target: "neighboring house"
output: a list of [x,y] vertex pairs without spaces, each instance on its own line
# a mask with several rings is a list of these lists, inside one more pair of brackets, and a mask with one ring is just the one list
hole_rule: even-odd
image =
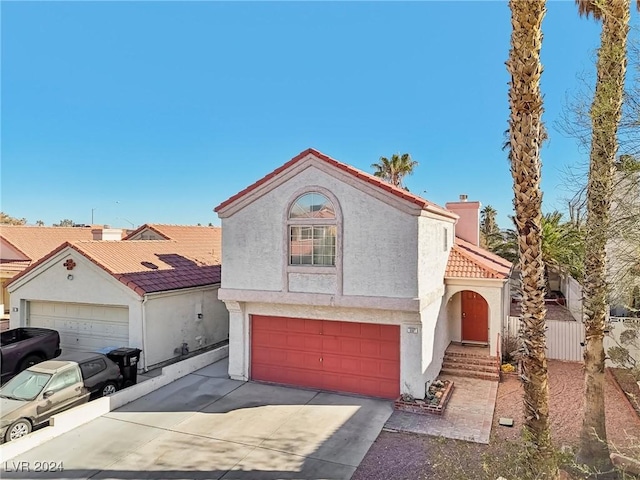
[[228,338],[228,314],[223,303],[216,298],[220,280],[220,229],[212,227],[145,225],[126,238],[136,238],[136,234],[148,231],[164,232],[164,240],[84,241],[64,243],[18,275],[8,285],[11,301],[11,327],[34,326],[53,328],[60,332],[62,350],[94,351],[106,347],[128,346],[141,348],[143,352],[141,367],[146,368],[169,361],[186,353],[207,347]]
[[[616,227],[614,233],[607,243],[607,278],[610,285],[609,301],[612,316],[627,317],[640,317],[640,237],[637,226],[640,222],[640,170],[633,173],[623,174],[620,170],[616,172],[615,185],[611,207],[612,224]],[[620,222],[625,226],[620,228]]]
[[0,225],[0,276],[2,295],[0,303],[4,306],[0,314],[9,314],[9,297],[6,286],[13,277],[66,241],[90,240],[94,238],[91,228],[81,227],[47,227],[16,225]]
[[215,208],[222,222],[223,275],[218,297],[225,302],[230,314],[229,375],[236,380],[250,379],[391,398],[405,392],[422,399],[426,382],[438,377],[445,350],[452,341],[487,345],[496,352],[502,320],[508,313],[509,301],[508,276],[512,264],[479,247],[479,203],[462,201],[448,204],[443,208],[310,148]]

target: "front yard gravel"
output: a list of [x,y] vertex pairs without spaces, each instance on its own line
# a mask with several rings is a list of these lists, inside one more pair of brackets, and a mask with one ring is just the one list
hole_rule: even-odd
[[[522,385],[517,377],[509,376],[499,384],[490,445],[484,445],[405,433],[382,432],[365,457],[353,476],[352,480],[425,479],[483,479],[486,459],[504,456],[504,440],[519,444],[523,422],[522,401]],[[578,447],[582,421],[583,401],[583,373],[581,364],[550,360],[549,367],[550,411],[552,437],[556,446]],[[605,396],[606,422],[608,439],[612,449],[626,453],[635,448],[634,455],[640,454],[640,419],[631,408],[609,374],[606,377]],[[516,421],[513,428],[498,426],[499,417],[510,417]]]

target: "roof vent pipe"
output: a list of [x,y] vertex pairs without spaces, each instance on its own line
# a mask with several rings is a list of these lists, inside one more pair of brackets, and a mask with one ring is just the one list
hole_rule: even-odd
[[462,202],[466,202],[468,198],[468,195],[466,194],[460,194],[459,196],[459,200]]

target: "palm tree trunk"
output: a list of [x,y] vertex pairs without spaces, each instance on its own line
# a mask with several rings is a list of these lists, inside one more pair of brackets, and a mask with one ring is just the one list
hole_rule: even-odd
[[507,68],[511,76],[509,93],[510,111],[509,130],[511,170],[514,182],[514,196],[515,220],[518,231],[519,254],[522,284],[522,358],[524,389],[525,437],[530,469],[541,473],[543,478],[551,478],[557,471],[550,437],[549,420],[549,395],[546,353],[545,322],[546,310],[544,302],[545,289],[544,266],[542,258],[541,212],[542,194],[540,187],[541,166],[540,149],[543,138],[542,114],[543,110],[540,82],[542,67],[540,60],[540,52],[542,41],[542,21],[546,12],[545,0],[510,0],[512,30],[511,47]]
[[585,262],[584,309],[585,313],[585,351],[584,356],[585,376],[584,416],[580,439],[580,447],[577,458],[579,463],[586,464],[601,471],[612,469],[607,442],[605,423],[604,384],[605,353],[603,345],[607,300],[606,265],[605,247],[610,225],[610,206],[613,189],[616,156],[618,147],[617,132],[621,117],[626,67],[626,46],[629,27],[630,0],[610,0],[598,2],[603,22],[600,48],[598,54],[596,90],[590,113],[592,124],[592,138],[587,196],[587,215],[586,228],[588,241],[586,245]]

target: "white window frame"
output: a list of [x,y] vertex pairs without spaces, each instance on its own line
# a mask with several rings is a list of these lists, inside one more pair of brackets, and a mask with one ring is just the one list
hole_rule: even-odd
[[[335,267],[336,263],[337,243],[337,224],[336,211],[333,200],[324,193],[313,190],[308,190],[294,198],[293,202],[290,202],[287,214],[288,244],[288,266],[295,266],[319,268],[328,267]],[[322,218],[318,217],[310,218],[291,218],[291,211],[293,207],[300,198],[310,194],[314,194],[322,196],[333,206],[334,218]],[[331,264],[321,263],[317,263],[316,255],[313,249],[316,238],[314,236],[316,227],[324,229],[327,227],[334,227],[334,240],[332,262]],[[308,239],[312,246],[311,252],[309,256],[311,259],[311,263],[294,263],[293,244],[293,234],[294,228],[309,228],[311,234]],[[306,256],[300,254],[296,256],[301,259]]]
[[[337,295],[342,295],[343,290],[342,281],[342,273],[343,269],[342,252],[343,219],[341,207],[336,196],[326,188],[316,185],[309,185],[294,192],[287,203],[283,215],[283,249],[282,253],[283,261],[283,291],[289,292],[289,274],[293,273],[308,274],[336,274]],[[291,264],[290,247],[291,225],[303,225],[312,226],[335,225],[336,231],[334,265]],[[322,219],[318,218],[300,219],[290,219],[289,215],[292,207],[299,198],[306,193],[317,193],[323,195],[333,204],[335,219]]]

